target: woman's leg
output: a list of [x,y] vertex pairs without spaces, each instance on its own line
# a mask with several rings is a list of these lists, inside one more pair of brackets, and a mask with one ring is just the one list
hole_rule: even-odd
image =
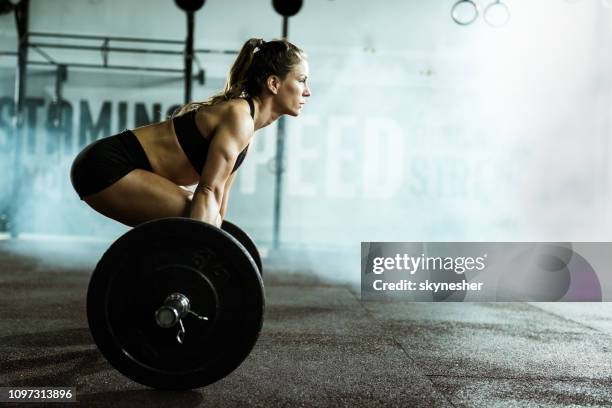
[[165,217],[189,217],[192,193],[178,186],[172,182],[152,172],[140,169],[135,169],[110,186],[96,193],[86,196],[83,200],[95,210],[104,215],[129,226],[135,226],[144,222]]

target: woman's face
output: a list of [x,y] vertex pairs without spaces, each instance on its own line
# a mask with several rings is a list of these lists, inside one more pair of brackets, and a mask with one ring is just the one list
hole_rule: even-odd
[[297,117],[306,101],[306,98],[310,96],[310,90],[307,83],[309,72],[308,62],[303,58],[286,76],[280,83],[278,90],[277,97],[282,113]]

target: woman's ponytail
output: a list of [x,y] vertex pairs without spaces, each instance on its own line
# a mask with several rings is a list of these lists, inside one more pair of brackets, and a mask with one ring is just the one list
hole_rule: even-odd
[[246,90],[247,77],[248,71],[252,63],[254,54],[259,51],[265,43],[264,39],[252,38],[244,43],[228,74],[224,88],[222,91],[212,96],[203,102],[191,102],[181,107],[173,116],[177,116],[196,109],[204,105],[213,105],[220,102],[240,97],[244,95]]
[[248,78],[248,71],[252,64],[255,53],[259,51],[265,42],[263,39],[252,38],[244,43],[238,56],[229,71],[224,89],[222,93],[226,96],[225,100],[240,97],[246,90],[245,86]]

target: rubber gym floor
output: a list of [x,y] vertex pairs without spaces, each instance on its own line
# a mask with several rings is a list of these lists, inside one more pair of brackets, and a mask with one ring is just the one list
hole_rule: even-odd
[[4,240],[0,242],[0,386],[76,386],[78,403],[65,406],[152,407],[307,407],[311,406],[492,407],[541,407],[612,406],[612,305],[605,303],[443,303],[361,302],[357,288],[318,279],[307,261],[301,262],[298,254],[270,254],[265,259],[266,316],[259,341],[246,361],[228,377],[207,387],[187,392],[161,392],[134,383],[114,370],[96,348],[87,326],[85,304],[88,281],[94,266],[107,246],[89,243]]

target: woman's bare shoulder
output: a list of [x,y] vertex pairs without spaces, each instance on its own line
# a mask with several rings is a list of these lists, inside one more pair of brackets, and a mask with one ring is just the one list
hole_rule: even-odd
[[204,105],[200,106],[197,110],[197,114],[199,115],[203,114],[214,115],[221,117],[238,115],[239,116],[243,116],[244,112],[250,118],[250,108],[248,102],[243,98],[235,98],[227,101],[220,102],[214,105]]
[[212,131],[220,126],[228,127],[234,131],[238,131],[241,133],[251,133],[255,130],[253,120],[250,114],[250,108],[248,103],[243,97],[221,102],[214,105],[203,106],[199,108],[195,118],[198,123],[198,127]]
[[221,120],[231,126],[232,125],[248,129],[253,127],[253,120],[251,116],[249,104],[244,98],[237,98],[224,102],[226,105],[224,108],[221,116]]
[[236,114],[243,117],[245,113],[247,117],[251,118],[250,111],[250,107],[248,101],[244,98],[237,98],[224,102],[228,104],[227,105],[227,110],[232,114]]

